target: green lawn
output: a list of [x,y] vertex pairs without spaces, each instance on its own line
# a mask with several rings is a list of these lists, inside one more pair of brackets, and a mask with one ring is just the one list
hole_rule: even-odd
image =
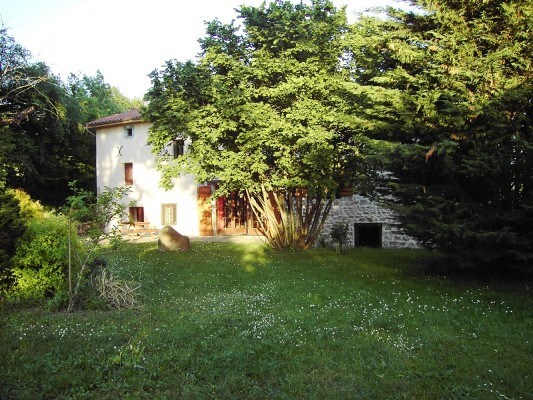
[[488,285],[440,278],[423,273],[431,254],[423,251],[353,250],[339,257],[331,249],[275,253],[257,244],[194,243],[190,253],[160,254],[154,244],[128,245],[108,255],[111,264],[131,272],[143,285],[142,309],[105,312],[51,313],[5,307],[0,311],[0,399],[226,399],[352,399],[533,399],[533,298],[526,284]]

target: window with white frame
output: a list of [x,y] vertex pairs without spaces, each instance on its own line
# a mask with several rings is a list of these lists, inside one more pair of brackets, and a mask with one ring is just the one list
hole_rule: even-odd
[[165,203],[161,205],[161,224],[162,226],[169,225],[176,225],[177,221],[177,204],[175,203]]
[[128,139],[129,138],[133,138],[134,132],[134,127],[132,126],[125,126],[124,129],[124,138]]

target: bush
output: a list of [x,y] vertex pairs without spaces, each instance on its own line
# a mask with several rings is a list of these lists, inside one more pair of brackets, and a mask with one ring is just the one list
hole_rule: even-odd
[[0,289],[5,288],[12,283],[11,271],[12,267],[12,259],[16,251],[16,242],[23,234],[25,230],[24,224],[20,214],[20,206],[18,200],[14,197],[12,193],[0,188]]
[[41,203],[36,200],[32,200],[30,196],[27,193],[20,189],[11,189],[7,191],[12,195],[18,200],[20,208],[20,216],[25,223],[29,223],[31,220],[38,219],[43,219],[45,216],[45,210]]
[[343,254],[343,245],[347,243],[348,233],[349,228],[347,223],[337,222],[331,227],[330,235],[333,241],[338,244],[338,248],[337,252]]
[[[19,241],[14,259],[13,275],[15,279],[15,283],[11,292],[12,297],[18,300],[24,300],[39,301],[47,298],[68,299],[68,286],[66,276],[68,268],[68,219],[63,215],[49,214],[46,218],[31,220],[23,237]],[[81,253],[83,248],[73,226],[72,231],[72,240],[73,252]]]
[[116,274],[110,267],[106,266],[97,270],[93,275],[92,280],[93,285],[99,293],[99,298],[104,299],[108,306],[112,309],[136,308],[140,305],[137,296],[140,285],[132,280],[123,279]]

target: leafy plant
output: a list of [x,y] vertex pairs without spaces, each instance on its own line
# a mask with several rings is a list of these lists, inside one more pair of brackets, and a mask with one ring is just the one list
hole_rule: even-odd
[[25,223],[29,223],[31,220],[44,218],[46,210],[42,204],[38,201],[31,198],[30,195],[21,189],[9,189],[8,192],[10,193],[18,200],[20,208],[20,215],[22,219]]
[[[18,243],[14,260],[14,267],[12,271],[15,282],[10,294],[13,299],[35,301],[41,301],[47,298],[64,298],[67,291],[67,283],[66,279],[68,266],[68,258],[69,246],[80,255],[84,253],[84,247],[74,231],[75,227],[70,225],[66,216],[51,213],[42,219],[32,219],[27,225],[27,230]],[[73,267],[78,268],[79,264]]]
[[[162,185],[171,186],[173,178],[182,172],[195,173],[199,182],[215,179],[221,181],[217,195],[226,195],[234,191],[247,196],[257,221],[269,244],[274,249],[311,247],[320,233],[337,189],[358,180],[361,173],[361,121],[353,117],[352,100],[359,102],[357,90],[343,63],[343,38],[347,29],[345,9],[336,9],[330,0],[294,3],[286,0],[267,3],[254,7],[242,6],[238,11],[243,29],[216,20],[207,24],[206,35],[201,41],[202,53],[197,63],[168,61],[164,69],[151,73],[152,87],[146,96],[150,101],[144,116],[153,122],[148,141],[157,157],[158,168],[162,171]],[[187,154],[174,160],[167,151],[168,143],[176,138],[176,133],[193,141]]]
[[[68,311],[73,311],[82,288],[87,282],[89,270],[96,253],[101,246],[101,241],[107,239],[111,244],[113,248],[117,248],[121,240],[121,235],[118,229],[112,228],[109,232],[105,231],[114,220],[120,220],[125,218],[127,206],[121,201],[131,189],[127,187],[106,188],[95,198],[92,193],[76,187],[76,182],[71,182],[70,187],[75,193],[68,198],[68,207],[67,211],[69,226],[75,221],[84,222],[87,226],[87,238],[85,242],[85,253],[81,255],[74,251],[71,245],[72,233],[70,229],[68,239],[69,246],[68,259],[68,288],[69,298]],[[74,285],[73,259],[80,265]]]
[[332,239],[337,245],[336,250],[338,254],[343,254],[343,245],[347,243],[348,239],[348,234],[349,230],[348,225],[349,224],[338,221],[333,224],[330,231],[330,235]]
[[16,251],[16,241],[23,235],[25,228],[20,212],[20,208],[19,203],[12,193],[6,192],[4,188],[0,188],[0,288],[6,288],[12,281],[11,271],[12,265],[12,259]]

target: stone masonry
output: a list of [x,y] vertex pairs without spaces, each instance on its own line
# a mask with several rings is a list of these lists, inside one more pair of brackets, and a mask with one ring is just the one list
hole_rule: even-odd
[[383,248],[416,248],[420,247],[416,240],[401,231],[392,211],[382,207],[366,198],[358,195],[354,195],[335,199],[333,205],[322,231],[322,236],[326,243],[332,243],[329,233],[333,225],[337,222],[348,223],[349,232],[347,246],[354,247],[356,224],[376,224],[372,226],[377,226],[381,225],[381,244]]

